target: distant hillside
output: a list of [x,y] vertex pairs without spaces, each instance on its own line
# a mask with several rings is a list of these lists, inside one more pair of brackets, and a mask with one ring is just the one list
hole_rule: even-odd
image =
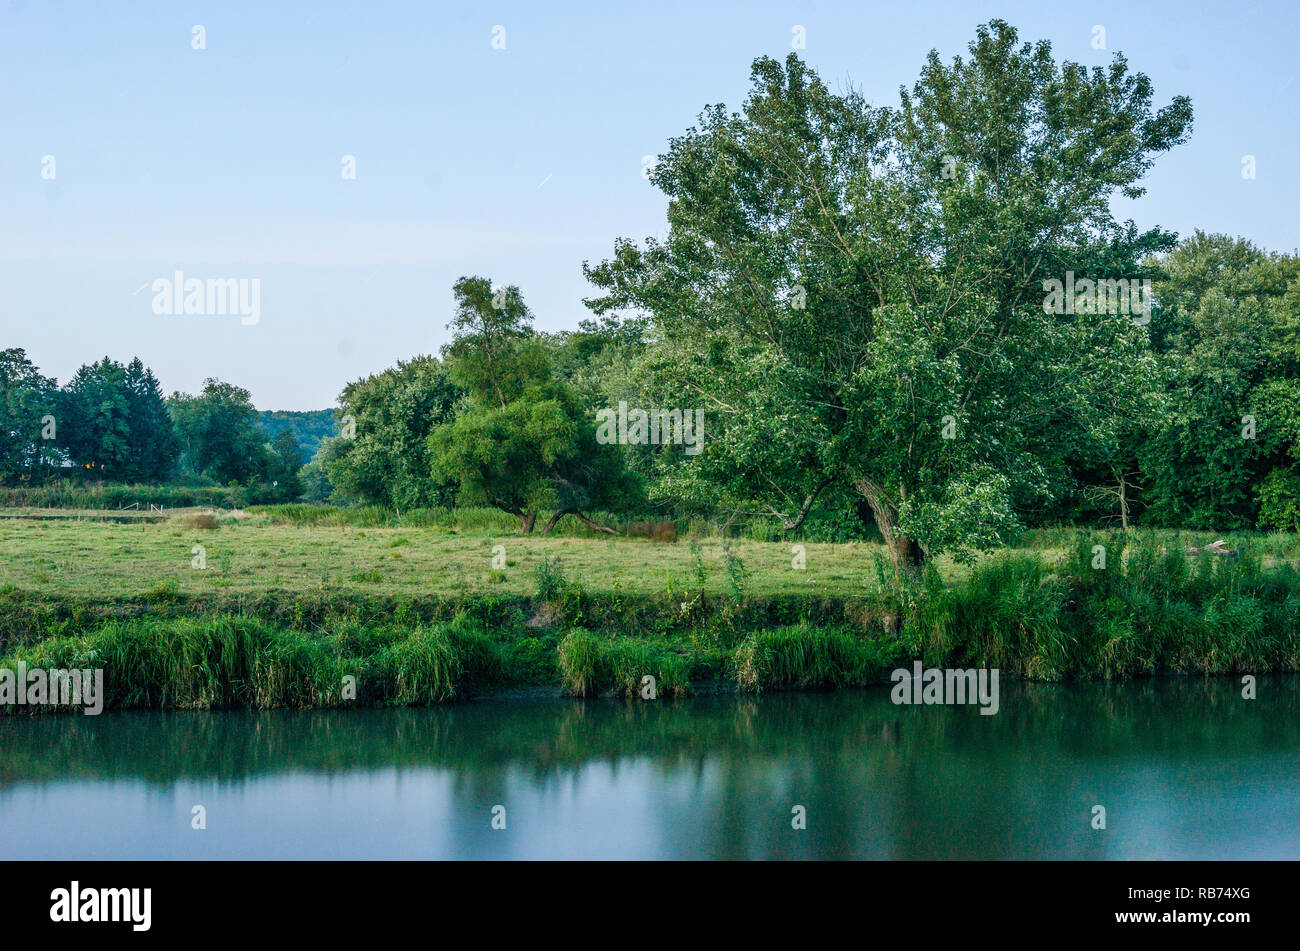
[[259,422],[271,439],[286,430],[292,431],[299,443],[304,461],[309,461],[315,454],[324,438],[338,434],[334,408],[311,411],[260,411]]

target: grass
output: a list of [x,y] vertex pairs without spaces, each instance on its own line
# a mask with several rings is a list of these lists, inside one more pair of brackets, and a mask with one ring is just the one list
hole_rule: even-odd
[[[856,687],[876,683],[917,657],[936,667],[994,667],[1029,680],[1116,679],[1168,672],[1229,673],[1300,669],[1300,547],[1290,534],[1101,533],[1052,529],[1025,533],[1017,548],[988,554],[967,565],[940,558],[919,579],[896,578],[877,543],[804,543],[807,570],[794,568],[790,543],[707,537],[665,543],[600,535],[469,532],[447,525],[368,526],[267,512],[221,513],[180,510],[157,522],[0,519],[0,666],[103,667],[110,707],[204,709],[433,704],[506,688],[541,686],[577,696],[641,696],[651,683],[661,699],[687,695],[705,684],[746,691]],[[1219,536],[1239,552],[1235,558],[1182,553]]]
[[[361,527],[345,524],[283,522],[267,514],[213,516],[182,510],[159,522],[137,523],[102,521],[0,519],[0,587],[9,584],[50,596],[138,598],[167,578],[182,595],[247,594],[270,590],[345,594],[360,590],[379,595],[449,595],[491,588],[499,593],[521,595],[532,592],[537,567],[557,561],[589,591],[613,591],[616,568],[627,590],[660,593],[692,587],[694,570],[688,544],[587,534],[521,535],[514,530],[477,534],[439,527]],[[702,539],[698,548],[708,572],[706,590],[717,594],[729,589],[725,543],[750,571],[746,590],[752,594],[799,593],[841,595],[862,590],[863,567],[882,546],[870,543],[807,544],[807,571],[793,570],[789,545],[742,540]],[[506,568],[493,568],[493,546],[505,546]],[[203,547],[207,568],[191,568],[196,544]]]
[[1111,679],[1162,673],[1234,673],[1300,669],[1300,570],[1290,561],[1266,561],[1260,553],[1270,545],[1245,546],[1235,559],[1202,554],[1194,558],[1149,539],[1134,541],[1111,537],[1107,566],[1097,569],[1092,538],[1080,537],[1074,549],[1054,564],[1033,552],[1009,552],[953,584],[945,584],[933,574],[909,594],[903,648],[937,665],[995,667],[1026,678],[1050,680],[1072,677]]
[[206,485],[137,485],[113,483],[85,482],[73,479],[55,479],[45,483],[16,487],[0,486],[0,507],[28,507],[115,511],[135,507],[146,510],[152,505],[168,508],[203,506],[234,508],[247,502],[249,492],[243,488]]
[[640,638],[596,635],[579,628],[569,632],[558,644],[558,664],[562,687],[569,695],[584,697],[603,693],[648,699],[685,696],[692,692],[691,673],[695,665],[688,645]]
[[851,630],[813,626],[806,624],[753,632],[735,651],[736,680],[740,687],[750,690],[777,688],[793,689],[859,687],[876,682],[887,675],[902,655],[899,644],[890,637],[865,638]]

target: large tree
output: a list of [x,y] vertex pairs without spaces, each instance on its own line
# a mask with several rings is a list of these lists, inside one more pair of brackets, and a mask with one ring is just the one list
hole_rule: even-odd
[[106,357],[94,363],[82,366],[62,390],[60,402],[59,443],[74,463],[108,479],[132,482],[165,480],[173,471],[180,450],[179,441],[157,379],[138,357],[125,366]]
[[1117,193],[1134,198],[1154,155],[1185,140],[1192,109],[1183,97],[1155,111],[1150,82],[1117,55],[1108,68],[1055,63],[1048,43],[1020,44],[1012,27],[995,20],[979,29],[966,57],[944,63],[934,51],[898,108],[871,107],[857,92],[833,93],[795,56],[755,61],[752,93],[739,114],[713,106],[659,158],[651,178],[669,198],[667,239],[618,243],[612,258],[585,271],[604,294],[588,302],[599,314],[626,308],[651,315],[653,341],[645,360],[661,405],[701,405],[710,420],[702,454],[679,462],[680,481],[707,480],[729,497],[751,497],[792,523],[827,486],[853,489],[867,502],[899,566],[913,567],[928,553],[998,544],[1021,509],[1059,493],[1064,458],[1101,426],[1130,414],[1125,392],[1155,387],[1145,328],[1126,314],[1054,313],[1045,305],[1047,280],[1140,278],[1142,258],[1173,245],[1173,236],[1118,223],[1109,208]]
[[196,396],[175,392],[168,402],[182,443],[184,464],[192,472],[225,484],[233,482],[247,484],[260,481],[265,477],[270,460],[265,433],[258,424],[258,412],[253,405],[249,390],[211,378],[205,380],[203,390]]
[[587,513],[596,508],[626,505],[633,486],[615,446],[598,444],[594,417],[584,408],[574,388],[553,377],[547,344],[531,328],[532,318],[516,286],[494,290],[486,277],[465,277],[456,282],[457,313],[450,325],[454,339],[443,349],[453,378],[467,389],[467,406],[454,422],[436,429],[427,440],[434,474],[458,482],[460,502],[484,503],[518,516],[522,530],[531,533],[539,511],[554,511],[545,529],[549,531],[567,514],[598,530],[612,531],[591,521]]
[[0,351],[0,481],[26,479],[41,472],[50,473],[50,467],[58,464],[60,455],[52,437],[57,436],[57,394],[55,381],[42,375],[22,349],[14,348]]
[[340,397],[340,437],[324,441],[317,458],[339,500],[355,500],[402,509],[451,505],[454,500],[454,483],[434,476],[426,440],[433,430],[453,419],[463,395],[437,356],[417,356],[382,372],[347,384]]

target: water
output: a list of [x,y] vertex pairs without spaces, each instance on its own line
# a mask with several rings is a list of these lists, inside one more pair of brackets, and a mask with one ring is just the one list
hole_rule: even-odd
[[[699,858],[1002,858],[1175,859],[1300,858],[1300,678],[1261,677],[1256,700],[1243,700],[1238,679],[1160,679],[1120,685],[1002,685],[1000,713],[981,717],[977,707],[895,707],[886,689],[833,693],[705,697],[681,702],[492,701],[438,709],[333,712],[120,714],[0,718],[0,859]],[[194,805],[206,807],[206,830],[190,828]],[[806,807],[807,829],[791,829],[795,805]],[[496,805],[506,808],[506,830],[490,827]],[[1106,829],[1091,828],[1096,804],[1106,807]]]

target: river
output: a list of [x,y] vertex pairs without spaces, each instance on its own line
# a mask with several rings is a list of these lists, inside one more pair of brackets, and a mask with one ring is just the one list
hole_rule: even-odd
[[518,859],[551,858],[673,859],[1300,859],[1300,677],[1261,676],[1256,700],[1243,699],[1240,678],[1159,678],[1119,684],[1020,684],[1003,680],[998,714],[983,717],[976,706],[894,706],[887,688],[827,693],[708,696],[678,701],[491,700],[437,708],[311,712],[196,712],[0,717],[0,859]]

